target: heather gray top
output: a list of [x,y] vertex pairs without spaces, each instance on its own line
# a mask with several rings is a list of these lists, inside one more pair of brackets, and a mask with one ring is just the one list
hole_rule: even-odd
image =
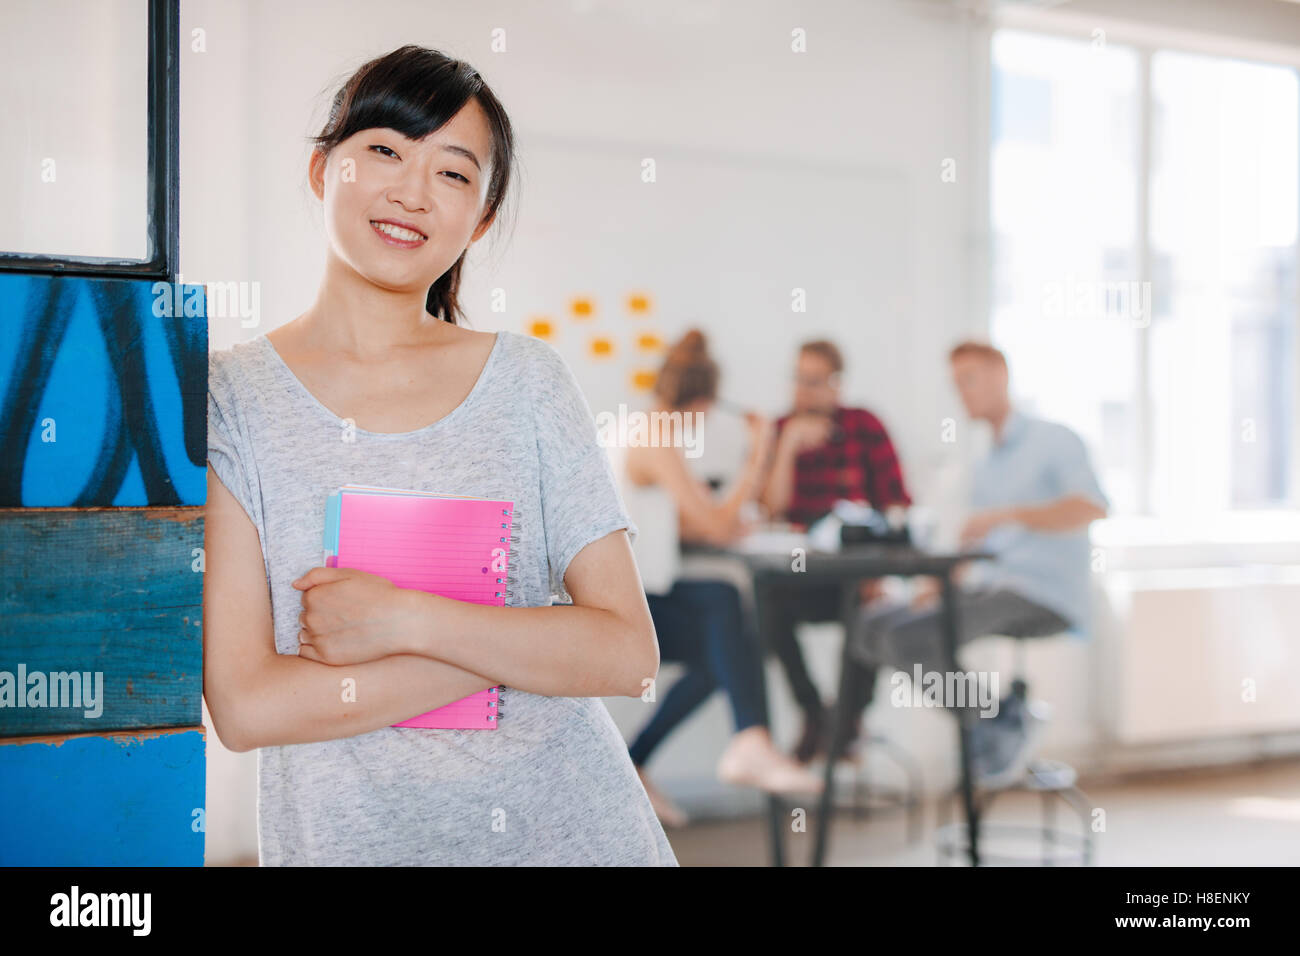
[[[592,412],[567,364],[551,345],[529,336],[502,330],[470,395],[452,412],[426,428],[404,433],[374,433],[355,427],[355,441],[344,441],[345,424],[316,399],[286,365],[265,335],[209,356],[208,461],[249,515],[260,535],[270,590],[277,652],[296,654],[302,594],[289,583],[321,561],[325,498],[343,484],[358,483],[514,500],[506,606],[549,606],[553,594],[568,602],[562,579],[570,560],[587,544],[623,527],[634,540],[638,530],[625,510],[607,453],[599,444]],[[501,721],[496,730],[439,730],[389,727],[326,742],[260,748],[258,755],[258,834],[262,865],[500,865],[533,864],[678,865],[631,762],[624,742],[601,699],[540,696],[509,688],[502,692]]]

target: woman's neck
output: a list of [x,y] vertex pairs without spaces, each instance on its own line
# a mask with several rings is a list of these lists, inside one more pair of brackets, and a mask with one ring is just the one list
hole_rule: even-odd
[[350,353],[362,358],[383,355],[395,347],[428,343],[452,333],[452,325],[426,312],[427,292],[398,291],[383,289],[358,274],[344,263],[335,261],[331,252],[325,275],[313,304],[300,318],[303,333],[315,346],[326,350]]

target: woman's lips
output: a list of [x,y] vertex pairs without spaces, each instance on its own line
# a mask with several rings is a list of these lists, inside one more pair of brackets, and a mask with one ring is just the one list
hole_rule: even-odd
[[370,222],[372,228],[381,239],[388,244],[404,248],[415,248],[427,241],[427,236],[413,229],[383,220]]

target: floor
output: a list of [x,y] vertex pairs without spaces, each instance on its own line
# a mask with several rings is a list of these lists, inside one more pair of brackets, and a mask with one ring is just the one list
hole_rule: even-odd
[[[1091,810],[1089,817],[1100,829],[1094,835],[1094,865],[1300,865],[1300,762],[1294,761],[1223,770],[1177,773],[1154,778],[1110,783],[1082,782]],[[832,866],[932,866],[940,863],[935,843],[938,808],[932,803],[922,807],[920,838],[909,843],[904,815],[898,810],[879,812],[857,821],[848,811],[837,813],[827,861]],[[768,818],[754,817],[742,820],[706,821],[667,832],[682,866],[732,865],[753,866],[769,865]],[[999,796],[985,819],[1035,828],[1040,820],[1040,801],[1037,795],[1008,792]],[[1009,834],[985,844],[986,851],[1022,857],[1027,853],[1037,861],[1042,851],[1036,832],[1028,841]],[[814,832],[810,816],[806,831],[786,834],[786,865],[805,865],[811,860]],[[1061,804],[1056,824],[1077,834],[1082,831],[1079,819]]]
[[[1189,865],[1300,866],[1300,761],[1291,760],[1220,770],[1179,772],[1150,778],[1109,783],[1082,781],[1091,811],[1088,818],[1102,828],[1094,836],[1094,866]],[[919,838],[909,843],[905,816],[898,809],[874,813],[864,820],[855,819],[848,809],[837,814],[827,863],[833,866],[936,866],[940,861],[934,845],[939,807],[932,803],[921,806]],[[735,820],[703,821],[667,833],[682,866],[765,866],[769,864],[769,829],[766,815]],[[1037,827],[1041,810],[1038,796],[1009,792],[999,796],[985,819],[1019,826]],[[806,865],[811,859],[814,831],[810,812],[805,831],[786,833],[786,865]],[[1042,846],[1034,832],[1031,839],[986,839],[985,851],[1038,859]],[[1057,825],[1081,833],[1079,820],[1061,804]],[[255,858],[237,864],[257,866]]]

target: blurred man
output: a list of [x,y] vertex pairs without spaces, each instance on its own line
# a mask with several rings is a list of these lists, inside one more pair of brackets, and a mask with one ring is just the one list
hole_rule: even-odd
[[[882,422],[868,410],[840,405],[840,387],[844,365],[839,349],[830,340],[804,342],[797,356],[793,412],[776,420],[777,438],[772,465],[761,500],[772,516],[807,525],[829,512],[838,499],[864,502],[882,513],[891,506],[911,504],[894,447]],[[800,621],[840,620],[840,587],[830,586],[819,590],[805,590],[773,600],[773,621],[767,629],[804,717],[804,727],[794,756],[805,763],[826,747],[831,717],[809,675],[794,629]],[[872,699],[874,679],[867,679],[862,699],[851,702],[855,736],[861,714]],[[878,581],[865,582],[860,592],[866,601],[879,594]]]
[[[1070,428],[1022,413],[1009,400],[1008,369],[1004,354],[987,344],[967,341],[953,348],[949,356],[953,381],[971,420],[988,422],[993,431],[993,447],[975,469],[970,502],[972,510],[961,532],[962,545],[993,553],[994,560],[972,562],[960,570],[958,595],[959,644],[983,635],[1018,634],[1045,636],[1069,630],[1085,632],[1089,626],[1090,522],[1105,517],[1108,506],[1080,438]],[[911,673],[947,673],[951,668],[942,647],[942,612],[937,603],[938,584],[930,579],[910,607],[882,605],[864,611],[858,641],[863,663],[872,667],[887,663]],[[997,786],[1012,782],[1023,773],[1044,714],[1013,692],[988,719],[974,720],[976,771],[984,785]]]

